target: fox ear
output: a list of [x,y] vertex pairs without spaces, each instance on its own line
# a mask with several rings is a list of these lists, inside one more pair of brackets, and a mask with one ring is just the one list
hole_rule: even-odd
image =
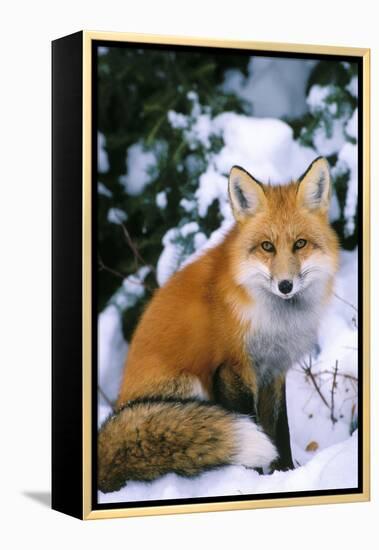
[[312,211],[319,210],[323,212],[328,212],[331,194],[331,181],[328,162],[324,157],[318,157],[313,161],[304,174],[300,177],[297,195],[298,204]]
[[258,212],[264,209],[266,201],[265,195],[261,184],[256,180],[245,170],[238,166],[233,166],[230,172],[229,179],[229,194],[232,210],[236,221],[243,221],[247,218],[254,215]]

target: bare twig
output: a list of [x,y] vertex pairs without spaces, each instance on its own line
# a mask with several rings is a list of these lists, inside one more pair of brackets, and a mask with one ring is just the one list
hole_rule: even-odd
[[116,270],[105,265],[99,254],[98,256],[98,260],[99,270],[102,271],[106,271],[118,277],[119,278],[125,279],[127,276],[126,274],[122,274],[122,273]]
[[[306,374],[323,403],[330,410],[330,418],[333,425],[338,422],[338,417],[343,405],[347,401],[356,399],[356,389],[358,381],[357,377],[347,373],[339,372],[339,363],[336,359],[334,367],[331,371],[327,369],[314,373],[312,370],[312,356],[309,356],[309,362],[303,361],[305,362],[300,363],[301,371]],[[346,380],[346,384],[350,384],[355,394],[344,399],[338,413],[336,410],[336,399],[338,384],[338,377]],[[330,405],[324,395],[321,388],[326,382],[329,386],[331,382],[330,396],[331,394]],[[330,376],[329,380],[322,376],[326,374]]]
[[[339,300],[350,307],[351,308],[357,313],[358,313],[358,310],[356,306],[344,298],[343,298],[335,292],[333,292],[334,296]],[[356,316],[355,314],[352,318],[352,321],[354,328],[358,329],[358,325]]]
[[351,411],[350,428],[350,434],[354,433],[353,432],[354,426],[356,423],[356,403],[353,403]]
[[148,285],[143,281],[133,279],[131,275],[129,278],[128,276],[128,283],[134,284],[136,285],[143,286],[149,293],[153,293],[155,289],[155,288],[151,287]]
[[102,271],[106,271],[118,277],[118,278],[127,279],[129,283],[137,285],[142,286],[148,291],[151,293],[155,290],[151,287],[144,282],[137,279],[133,279],[132,275],[123,274],[115,269],[111,268],[105,264],[104,263],[102,259],[99,254],[98,258],[99,270]]
[[358,310],[356,306],[355,306],[344,298],[343,298],[337,294],[338,293],[333,292],[334,296],[341,301],[352,308],[357,314],[358,312]]
[[317,382],[313,372],[312,371],[312,358],[313,357],[309,356],[309,365],[305,365],[301,367],[303,370],[310,379],[314,387],[324,404],[330,409],[330,406],[326,399],[322,393]]
[[[353,381],[353,382],[358,383],[358,378],[354,376],[347,373],[339,372],[337,372],[336,375]],[[324,374],[329,374],[333,376],[334,375],[334,371],[327,370],[323,370],[318,373],[319,375]]]
[[153,273],[156,274],[155,268],[151,265],[146,263],[145,261],[139,252],[137,247],[133,241],[128,230],[125,225],[122,221],[120,221],[120,225],[122,229],[125,239],[128,245],[132,251],[134,256],[136,267],[138,267],[138,261],[142,263],[144,265],[150,268]]
[[338,360],[336,360],[335,365],[333,372],[333,377],[331,391],[331,405],[330,407],[331,411],[331,415],[330,417],[333,424],[334,424],[338,421],[337,420],[334,413],[335,411],[335,393],[337,386],[336,377],[337,379],[338,365]]
[[102,397],[111,408],[113,413],[114,411],[115,413],[115,409],[114,404],[107,396],[99,385],[98,386],[98,391]]
[[141,255],[128,230],[125,224],[121,218],[116,213],[116,217],[119,224],[121,228],[126,241],[133,254],[134,258],[135,264],[136,269],[138,269],[138,262],[139,262],[146,266],[150,268],[152,272],[156,275],[156,271],[154,267],[146,262]]

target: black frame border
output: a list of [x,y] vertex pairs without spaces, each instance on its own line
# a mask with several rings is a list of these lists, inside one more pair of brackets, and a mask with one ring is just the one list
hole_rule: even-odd
[[82,235],[82,224],[83,202],[82,198],[83,84],[83,33],[79,32],[52,42],[52,471],[52,508],[79,518],[83,517],[83,463],[82,446],[83,434],[82,425],[83,403],[82,364],[82,264],[83,258]]

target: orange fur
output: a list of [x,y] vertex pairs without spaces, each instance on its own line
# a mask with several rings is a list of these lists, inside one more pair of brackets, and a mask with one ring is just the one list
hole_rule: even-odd
[[165,286],[158,290],[142,317],[133,337],[129,352],[119,399],[119,405],[145,395],[154,395],[156,386],[166,381],[184,374],[191,375],[200,380],[204,390],[208,395],[212,394],[212,379],[215,369],[224,361],[240,361],[244,329],[227,300],[249,303],[249,299],[246,293],[236,285],[230,284],[231,272],[230,248],[238,233],[235,229],[228,236],[224,242],[193,263],[176,273]]

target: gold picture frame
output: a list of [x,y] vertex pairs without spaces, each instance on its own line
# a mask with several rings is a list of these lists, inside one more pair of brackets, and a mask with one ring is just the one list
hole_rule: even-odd
[[[53,256],[53,508],[83,519],[93,519],[230,510],[366,501],[370,499],[370,385],[369,381],[370,313],[370,267],[369,263],[370,241],[370,49],[360,48],[243,41],[92,31],[84,31],[53,42],[53,238],[55,252]],[[92,84],[93,80],[92,52],[95,42],[104,42],[178,46],[200,48],[220,48],[307,55],[345,56],[354,58],[361,63],[362,71],[361,121],[362,173],[362,246],[361,251],[363,291],[361,305],[363,312],[361,329],[363,361],[361,438],[362,491],[352,493],[287,497],[220,502],[205,502],[134,507],[129,506],[97,509],[93,506],[94,484],[92,466],[95,447],[92,418],[94,407],[94,398],[92,388],[93,365],[92,356],[93,321],[92,287],[93,225],[92,196],[94,167],[92,158],[93,148]],[[70,281],[63,273],[65,246],[62,241],[76,239],[76,260],[82,265]],[[66,162],[73,151],[65,151],[68,136],[81,132],[68,147],[75,147],[76,170],[71,174]],[[74,286],[78,287],[75,296],[81,297],[80,304],[69,308],[62,295]],[[71,331],[76,331],[72,341],[82,343],[71,348],[63,338],[71,339]],[[72,482],[63,477],[66,468],[74,473]],[[75,199],[79,202],[76,213],[68,210]],[[67,216],[74,216],[73,228],[67,228]],[[69,322],[69,328],[63,326],[64,320],[57,320],[61,313]],[[66,486],[76,482],[75,496]],[[73,396],[69,404],[62,396],[68,392]],[[67,466],[67,456],[70,452],[74,457]],[[70,124],[70,109],[75,122]],[[67,87],[68,98],[62,99]],[[78,92],[82,103],[78,108]],[[73,433],[68,434],[67,425]],[[68,408],[71,416],[67,419]],[[69,178],[71,183],[65,186]]]

